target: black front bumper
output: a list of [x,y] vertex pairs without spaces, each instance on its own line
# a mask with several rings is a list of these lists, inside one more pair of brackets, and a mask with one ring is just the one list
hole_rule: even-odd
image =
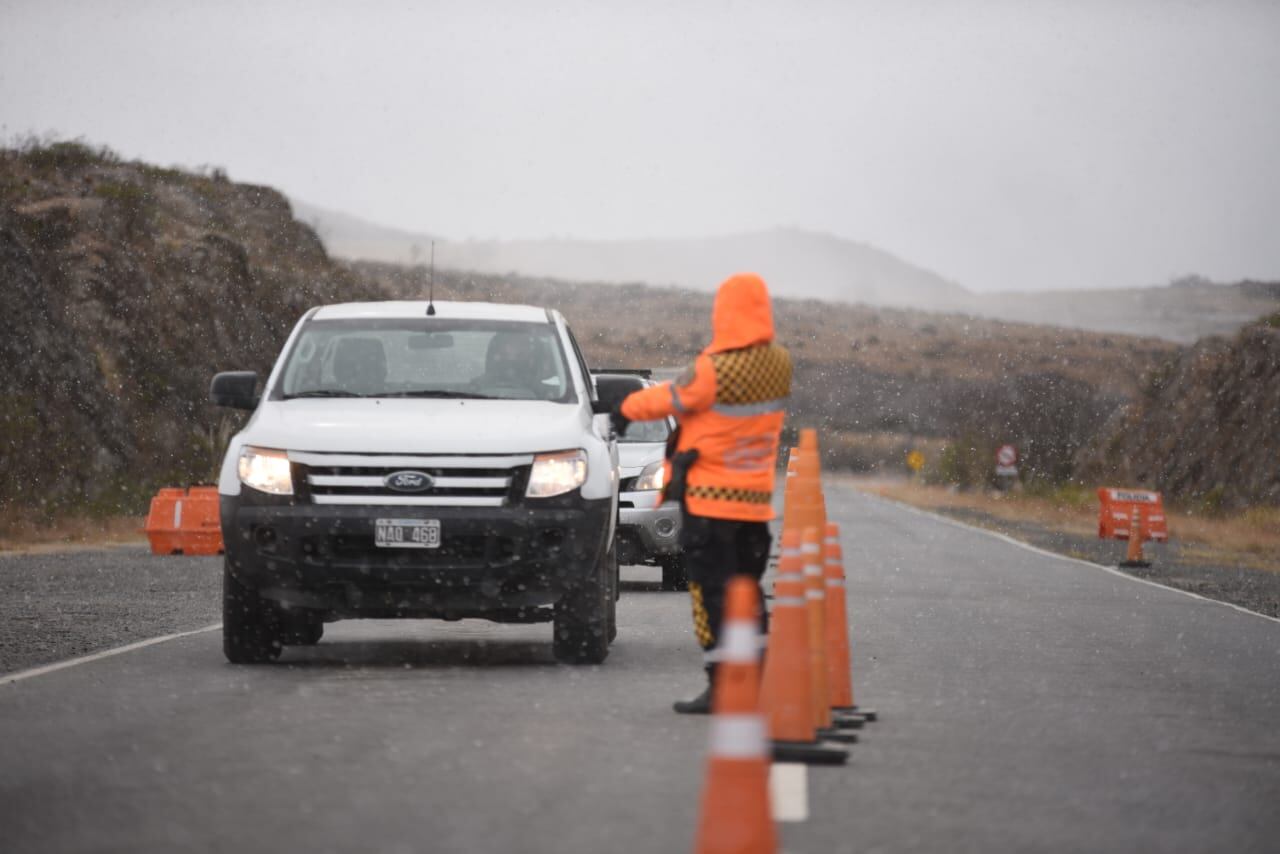
[[[457,618],[475,616],[516,621],[540,619],[534,612],[552,604],[593,570],[607,544],[613,503],[608,499],[594,501],[568,495],[555,500],[555,506],[477,507],[420,507],[357,505],[315,505],[257,495],[246,490],[245,495],[221,497],[222,526],[229,569],[237,579],[266,598],[297,607],[316,609],[337,617],[392,617],[411,616]],[[374,543],[375,518],[438,519],[442,529],[439,549],[377,548]]]

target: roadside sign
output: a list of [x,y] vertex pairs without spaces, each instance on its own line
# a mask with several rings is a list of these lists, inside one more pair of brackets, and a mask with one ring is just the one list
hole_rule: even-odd
[[1128,539],[1136,535],[1142,540],[1166,541],[1168,537],[1168,527],[1161,493],[1147,490],[1103,487],[1097,490],[1100,502],[1099,521],[1099,537],[1103,539]]
[[1001,476],[1016,477],[1018,473],[1017,466],[1018,456],[1016,447],[1010,444],[1006,444],[999,447],[996,453],[996,472],[997,476]]
[[923,453],[917,450],[912,450],[906,456],[906,465],[913,473],[917,473],[924,467],[925,459]]

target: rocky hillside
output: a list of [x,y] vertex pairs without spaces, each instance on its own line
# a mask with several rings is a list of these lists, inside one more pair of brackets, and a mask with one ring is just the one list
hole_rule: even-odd
[[[109,152],[58,142],[0,152],[0,386],[0,525],[15,517],[49,517],[64,512],[141,512],[156,486],[211,480],[225,442],[242,417],[206,404],[209,379],[218,369],[268,370],[291,325],[311,305],[333,301],[426,296],[424,268],[332,262],[312,229],[296,220],[287,200],[273,189],[232,183],[221,173],[195,174],[121,161]],[[1001,441],[1020,445],[1029,474],[1058,479],[1072,474],[1072,460],[1122,404],[1138,395],[1145,374],[1177,353],[1168,342],[897,309],[780,298],[774,312],[797,365],[792,424],[822,427],[831,464],[864,469],[885,464],[899,468],[907,447],[925,447],[936,460],[943,446],[964,450],[978,478],[989,470],[990,450]],[[436,282],[440,297],[528,302],[558,307],[570,318],[593,365],[674,367],[686,364],[707,341],[711,296],[706,292],[635,285],[614,286],[478,273],[440,272]]]
[[1143,485],[1168,492],[1174,498],[1201,504],[1207,510],[1235,510],[1255,504],[1280,505],[1280,312],[1247,327],[1231,338],[1205,338],[1150,374],[1141,396],[1117,414],[1097,441],[1080,454],[1078,466],[1081,476],[1101,481]]
[[373,292],[355,276],[331,264],[315,233],[293,219],[287,199],[269,188],[230,183],[222,174],[197,175],[120,161],[109,152],[65,142],[0,152],[0,386],[0,515],[15,513],[54,514],[65,508],[137,511],[157,484],[209,479],[219,446],[232,429],[232,417],[206,404],[208,382],[216,369],[268,369],[285,334],[303,310],[317,302],[364,297]]

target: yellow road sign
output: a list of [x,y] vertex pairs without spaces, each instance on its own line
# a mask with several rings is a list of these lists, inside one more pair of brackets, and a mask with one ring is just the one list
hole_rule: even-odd
[[918,473],[923,467],[925,463],[925,458],[923,453],[917,450],[913,450],[906,455],[906,464],[911,471]]

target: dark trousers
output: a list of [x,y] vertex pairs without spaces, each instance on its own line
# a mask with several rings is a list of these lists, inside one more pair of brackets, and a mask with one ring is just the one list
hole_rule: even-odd
[[[767,523],[719,519],[694,515],[685,510],[683,514],[680,541],[684,556],[692,602],[695,633],[703,650],[709,652],[716,647],[724,616],[725,595],[728,582],[736,575],[743,575],[755,580],[760,606],[759,617],[761,635],[767,631],[767,613],[758,583],[766,571],[771,542],[771,536]],[[708,665],[714,659],[714,655],[708,655]]]

